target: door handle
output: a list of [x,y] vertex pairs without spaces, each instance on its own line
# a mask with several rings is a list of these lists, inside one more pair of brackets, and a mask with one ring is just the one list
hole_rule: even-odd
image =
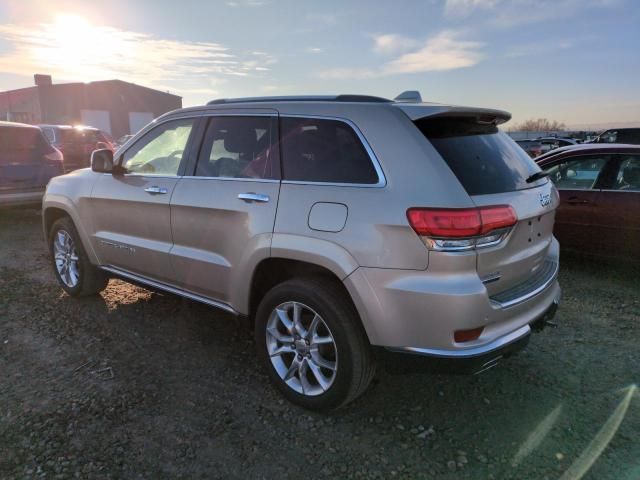
[[268,195],[260,194],[252,192],[248,192],[246,193],[242,193],[238,194],[238,198],[246,202],[260,202],[264,203],[269,202],[270,198]]
[[167,194],[168,192],[167,188],[156,186],[152,186],[145,188],[144,191],[151,194]]
[[567,203],[572,205],[589,204],[590,202],[591,201],[575,198],[577,197],[572,197],[567,200]]

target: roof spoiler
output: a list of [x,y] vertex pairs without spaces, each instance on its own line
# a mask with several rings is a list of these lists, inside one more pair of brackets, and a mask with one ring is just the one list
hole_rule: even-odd
[[469,107],[464,107],[440,105],[426,105],[424,104],[416,105],[409,103],[400,103],[397,107],[403,110],[412,121],[416,121],[425,118],[449,118],[453,117],[458,118],[466,118],[481,124],[492,125],[499,125],[511,120],[511,114],[505,111],[492,109]]
[[416,90],[409,90],[403,92],[394,98],[394,102],[413,103],[422,103],[422,98],[420,92]]

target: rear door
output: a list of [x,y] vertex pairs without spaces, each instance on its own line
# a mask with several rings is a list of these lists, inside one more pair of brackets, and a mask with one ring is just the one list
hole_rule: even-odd
[[169,252],[172,245],[170,199],[184,169],[190,150],[190,139],[194,130],[195,118],[185,118],[166,121],[155,126],[136,141],[121,155],[120,160],[129,173],[116,175],[108,174],[100,175],[93,188],[91,199],[91,220],[93,224],[92,238],[95,250],[102,264],[169,284],[175,283],[176,279],[169,260]]
[[590,228],[589,242],[594,253],[601,255],[629,259],[640,260],[640,154],[613,154],[608,171],[612,173],[605,175],[600,184],[602,188],[599,192],[593,212]]
[[555,233],[563,248],[589,253],[594,251],[593,232],[592,227],[595,216],[600,207],[599,203],[601,196],[599,185],[601,174],[605,171],[610,155],[602,154],[565,156],[545,168],[551,180],[556,186],[560,193],[560,205],[556,217]]
[[177,184],[171,203],[173,246],[171,253],[171,265],[182,289],[234,306],[233,293],[246,289],[254,266],[269,255],[280,186],[280,169],[278,147],[278,119],[276,111],[245,111],[241,113],[226,112],[206,118],[206,127],[196,165]]

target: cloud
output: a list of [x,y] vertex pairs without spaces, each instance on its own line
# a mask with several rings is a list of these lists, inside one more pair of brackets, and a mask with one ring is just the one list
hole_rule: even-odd
[[483,58],[479,50],[484,44],[477,42],[459,40],[454,32],[445,31],[428,40],[422,48],[414,52],[405,54],[383,66],[383,71],[388,74],[449,70],[473,66]]
[[305,50],[309,53],[322,53],[323,51],[323,49],[318,47],[309,47]]
[[417,42],[413,39],[397,34],[382,34],[373,36],[374,42],[374,50],[376,53],[387,54],[395,53],[401,51],[405,51],[415,47]]
[[474,14],[474,21],[478,21],[478,16],[485,15],[490,24],[500,27],[508,28],[519,25],[561,18],[573,15],[584,9],[595,8],[609,8],[621,4],[623,0],[446,0],[444,8],[445,15],[451,18],[466,18]]
[[92,25],[78,16],[59,16],[54,22],[37,25],[24,25],[8,24],[0,25],[0,41],[6,42],[10,48],[8,52],[0,54],[0,71],[31,76],[34,72],[49,73],[56,78],[67,80],[86,81],[118,78],[155,87],[180,84],[181,80],[198,81],[215,75],[228,76],[241,76],[256,75],[267,70],[269,65],[275,62],[275,58],[262,52],[250,52],[240,55],[218,43],[183,41],[159,38],[148,34],[117,29],[112,27]]
[[[479,42],[463,40],[459,39],[459,35],[452,31],[443,31],[429,39],[418,49],[401,55],[397,58],[387,62],[377,68],[337,68],[326,70],[320,73],[321,77],[327,79],[363,79],[400,74],[419,73],[431,71],[444,71],[473,66],[481,61],[483,56],[480,50],[483,44]],[[374,52],[378,46],[374,45]]]
[[226,5],[230,7],[259,7],[267,5],[268,3],[267,1],[257,0],[249,0],[239,1],[231,0],[233,1],[228,1],[227,0]]

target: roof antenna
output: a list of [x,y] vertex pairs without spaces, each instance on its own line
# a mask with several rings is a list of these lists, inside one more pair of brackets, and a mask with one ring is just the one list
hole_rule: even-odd
[[405,91],[400,94],[393,100],[397,102],[416,103],[421,103],[422,101],[421,95],[419,91],[415,90],[414,91],[408,90],[410,91]]

